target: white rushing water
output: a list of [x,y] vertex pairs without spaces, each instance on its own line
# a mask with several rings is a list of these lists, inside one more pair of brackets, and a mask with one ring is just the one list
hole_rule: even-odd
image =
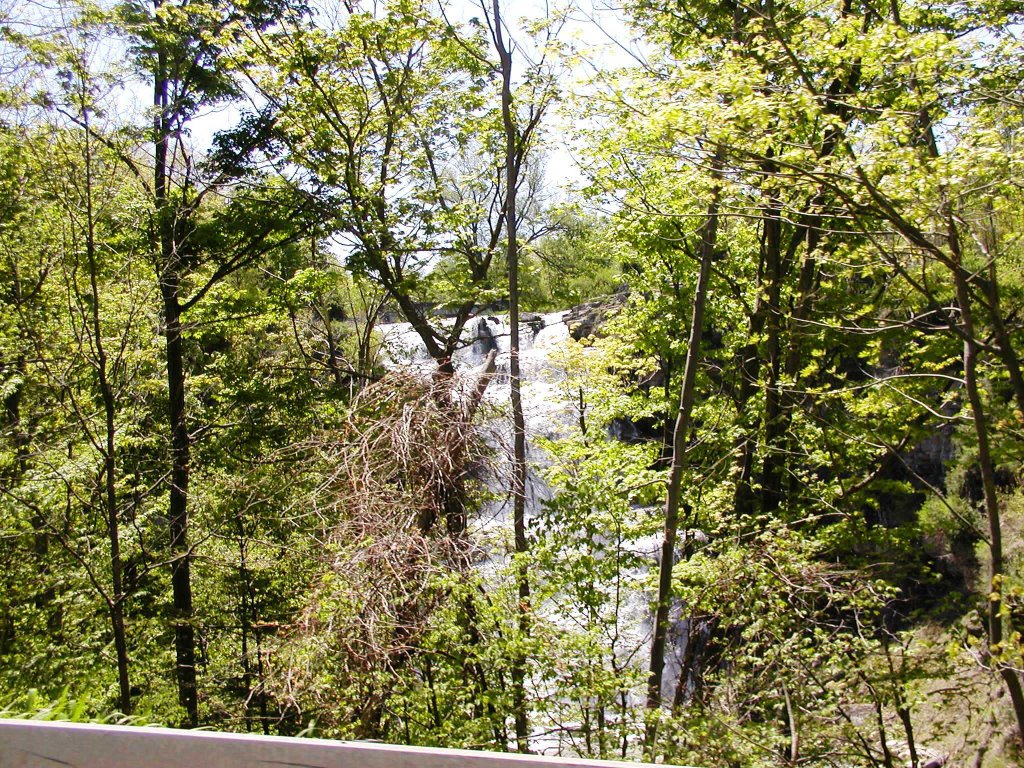
[[[566,311],[540,315],[531,315],[527,321],[520,324],[520,363],[522,378],[522,396],[528,441],[528,459],[532,466],[527,489],[527,517],[533,517],[551,493],[535,469],[538,464],[544,465],[548,458],[536,447],[536,438],[556,439],[569,433],[579,417],[568,396],[568,374],[558,354],[570,337],[569,328],[565,321]],[[466,343],[453,355],[459,384],[471,387],[480,374],[490,352],[496,351],[496,373],[485,393],[485,402],[496,415],[487,424],[489,436],[500,457],[511,448],[509,361],[510,333],[506,315],[480,315],[468,323],[465,333]],[[430,374],[435,366],[417,332],[407,322],[379,326],[390,366]],[[491,535],[507,526],[508,504],[497,503],[484,510],[473,525],[475,533]],[[492,478],[492,490],[499,493],[509,485],[501,476]],[[503,474],[499,465],[495,474]]]
[[[566,366],[565,348],[571,343],[566,311],[532,316],[520,325],[522,386],[529,464],[526,511],[528,521],[535,519],[552,493],[539,473],[551,460],[537,445],[538,438],[559,439],[578,429],[578,413],[573,401],[578,392],[570,392],[572,377]],[[466,343],[454,356],[457,376],[470,387],[481,371],[491,350],[497,350],[497,372],[486,392],[485,401],[494,413],[487,426],[492,444],[498,448],[499,459],[488,482],[498,500],[486,506],[470,523],[470,535],[489,554],[477,565],[486,573],[497,573],[508,563],[512,534],[511,507],[507,496],[511,434],[509,378],[509,330],[506,315],[482,315],[470,321],[465,332]],[[614,653],[624,665],[643,666],[647,658],[651,632],[651,594],[636,587],[625,594],[616,612]],[[406,322],[380,326],[390,366],[429,374],[435,367],[417,333]],[[651,535],[628,542],[627,546],[649,565],[625,574],[626,583],[641,584],[657,564],[661,536]],[[664,698],[671,701],[685,643],[675,642],[666,664]],[[530,742],[537,751],[563,753],[567,745],[557,736],[537,736]],[[579,628],[562,617],[548,614],[545,618],[566,631]],[[686,637],[686,622],[677,621],[673,634],[677,637]],[[644,694],[642,687],[633,691],[636,705]],[[545,731],[544,724],[535,724],[536,730]]]

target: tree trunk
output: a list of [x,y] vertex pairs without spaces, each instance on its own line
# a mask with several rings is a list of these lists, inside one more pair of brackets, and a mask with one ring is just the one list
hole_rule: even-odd
[[114,387],[109,377],[109,362],[104,341],[100,312],[101,297],[98,282],[98,271],[93,203],[92,148],[87,109],[83,107],[83,118],[86,128],[84,140],[86,215],[86,253],[89,269],[90,288],[92,293],[91,318],[95,358],[94,363],[103,405],[105,436],[103,453],[104,467],[104,507],[110,551],[111,583],[112,590],[109,602],[109,609],[115,648],[119,694],[119,706],[123,714],[130,714],[132,709],[129,676],[129,666],[124,617],[123,567],[120,551],[120,535],[116,488],[116,403]]
[[[512,496],[515,552],[518,559],[517,569],[520,632],[526,637],[529,632],[529,612],[530,588],[525,557],[528,550],[525,515],[526,482],[527,478],[525,421],[522,403],[520,357],[518,273],[517,214],[516,208],[519,167],[516,161],[520,141],[512,110],[512,57],[504,41],[499,0],[492,0],[494,40],[499,55],[502,78],[501,100],[503,124],[506,142],[505,166],[506,176],[506,212],[507,260],[509,289],[510,359],[510,394],[513,418]],[[525,691],[526,656],[517,650],[512,669],[514,718],[517,746],[520,752],[529,752],[529,730]]]
[[[762,362],[757,342],[750,342],[741,349],[738,362],[740,382],[736,398],[737,415],[744,428],[733,445],[736,453],[735,466],[736,482],[733,498],[733,508],[735,516],[740,519],[754,515],[757,498],[752,482],[756,454],[758,421],[757,414],[748,412],[749,404],[756,391]],[[765,311],[759,290],[758,297],[748,323],[748,338],[758,339],[763,331],[765,321]]]
[[[988,426],[983,407],[977,373],[978,344],[973,323],[970,289],[963,270],[958,232],[952,214],[947,212],[948,241],[952,256],[953,275],[964,339],[963,365],[965,390],[971,410],[977,442],[978,459],[989,531],[990,575],[987,599],[988,613],[988,644],[1001,657],[1004,632],[1002,585],[1004,574],[1004,564],[1001,517],[996,488],[994,468],[990,454]],[[1007,688],[1017,723],[1019,740],[1024,740],[1024,694],[1017,671],[1000,658],[995,658],[995,665]]]
[[[171,129],[166,52],[159,51],[154,76],[154,136],[155,152],[154,175],[154,198],[157,220],[157,268],[163,306],[165,348],[168,386],[168,414],[170,437],[171,481],[169,491],[169,535],[171,556],[172,612],[174,623],[177,681],[180,704],[186,712],[185,726],[194,727],[199,725],[195,660],[195,636],[193,624],[193,603],[190,574],[191,554],[189,544],[188,496],[190,449],[185,392],[185,370],[181,319],[179,255],[174,240],[174,214],[169,201],[168,178],[168,147]],[[154,6],[158,11],[163,0],[154,0]]]
[[199,725],[197,698],[195,636],[193,624],[193,603],[190,574],[191,555],[188,538],[189,522],[187,502],[190,467],[190,438],[187,427],[183,344],[178,296],[178,275],[172,270],[166,270],[161,285],[164,300],[166,357],[169,399],[169,423],[171,431],[171,485],[169,491],[169,524],[171,559],[172,593],[177,677],[179,692],[179,702],[186,712],[186,724],[191,728]]
[[1021,370],[1021,363],[1003,316],[999,278],[996,263],[998,253],[996,229],[993,219],[993,214],[991,210],[987,211],[988,220],[988,230],[983,236],[978,238],[978,243],[987,261],[987,279],[984,284],[985,304],[992,322],[992,327],[998,353],[1006,368],[1018,409],[1024,415],[1024,375]]
[[718,185],[722,159],[720,149],[713,160],[712,171],[716,183],[707,212],[707,220],[701,230],[701,265],[694,297],[689,338],[678,411],[673,433],[672,457],[665,510],[664,536],[661,551],[657,603],[651,649],[647,701],[647,707],[652,715],[648,722],[645,737],[646,758],[653,761],[658,719],[653,711],[660,709],[662,698],[661,692],[672,594],[672,576],[681,500],[681,483],[686,460],[686,448],[690,427],[690,418],[696,391],[696,371],[699,361],[705,309],[711,270],[717,238],[720,189]]
[[[989,531],[990,577],[990,592],[987,597],[989,646],[1001,654],[1004,631],[1002,584],[1005,570],[1002,543],[1002,526],[993,465],[990,452],[988,427],[981,398],[977,372],[978,340],[974,325],[970,278],[964,268],[959,229],[952,205],[947,200],[943,211],[946,227],[946,238],[950,253],[947,265],[950,269],[959,306],[961,334],[964,341],[963,361],[965,390],[970,407],[978,444],[978,463],[982,479],[983,495]],[[997,658],[995,665],[1009,693],[1017,725],[1019,743],[1024,743],[1024,691],[1016,668]],[[939,149],[929,115],[925,112],[922,117],[925,128],[923,132],[927,153],[934,158],[939,157]],[[997,351],[1009,369],[1016,368],[1019,374],[1019,363],[1012,345],[1007,338],[997,345]],[[990,287],[991,310],[994,315],[1000,309],[997,283]],[[995,278],[994,263],[990,261],[990,274]],[[996,328],[1004,327],[1000,316]],[[1014,379],[1015,392],[1019,382]]]
[[[766,515],[773,514],[781,505],[783,494],[782,485],[784,465],[784,455],[783,446],[785,434],[782,395],[779,382],[782,371],[782,357],[781,344],[782,322],[781,293],[784,276],[781,241],[781,203],[774,199],[769,202],[765,220],[765,255],[767,290],[766,322],[766,366],[767,380],[765,384],[765,423],[764,454],[761,478],[761,512]],[[770,161],[765,171],[770,174],[778,171]]]

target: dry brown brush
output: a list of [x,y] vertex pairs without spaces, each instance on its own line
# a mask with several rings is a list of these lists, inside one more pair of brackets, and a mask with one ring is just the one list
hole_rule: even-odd
[[326,473],[310,502],[315,504],[322,519],[329,521],[313,596],[276,652],[272,678],[273,693],[300,722],[316,717],[319,730],[359,738],[382,738],[387,729],[388,701],[403,668],[408,666],[433,613],[445,599],[445,590],[438,586],[439,577],[466,570],[474,556],[465,526],[468,479],[486,460],[486,446],[471,421],[483,387],[478,381],[468,396],[454,389],[451,380],[428,380],[394,372],[360,392],[351,405],[349,417],[341,430],[311,438],[309,454]]

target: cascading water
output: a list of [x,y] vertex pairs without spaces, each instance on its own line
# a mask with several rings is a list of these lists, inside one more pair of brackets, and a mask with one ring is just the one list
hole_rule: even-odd
[[[570,337],[566,311],[530,316],[520,324],[522,387],[529,465],[526,506],[527,521],[535,520],[552,493],[539,471],[551,460],[537,445],[537,438],[558,439],[578,429],[579,417],[574,394],[569,391],[571,378],[561,353]],[[466,342],[453,356],[457,375],[465,381],[476,381],[491,351],[496,352],[496,373],[485,394],[485,401],[500,414],[487,425],[493,444],[499,448],[511,445],[511,420],[507,416],[509,400],[509,330],[506,316],[484,314],[467,325]],[[635,588],[627,593],[616,612],[615,635],[619,642],[614,654],[630,665],[643,665],[649,654],[653,595]],[[485,507],[471,523],[469,532],[488,554],[476,567],[495,574],[508,563],[511,533],[510,502],[498,500]],[[430,374],[435,366],[416,331],[406,322],[379,326],[390,366]],[[680,606],[676,606],[671,648],[667,656],[662,699],[671,702],[686,649],[689,621],[679,618]],[[630,582],[640,584],[655,570],[660,550],[660,535],[652,534],[628,542],[626,546],[648,564],[628,574]],[[499,450],[499,463],[488,482],[498,499],[507,499],[508,452]],[[538,751],[562,752],[565,745],[550,737],[538,735],[531,739],[531,747]],[[563,617],[548,614],[545,619],[568,630]],[[645,694],[642,687],[633,690],[634,704],[640,705]]]
[[[536,437],[555,439],[568,433],[573,427],[578,417],[566,390],[568,376],[556,353],[571,335],[563,311],[540,315],[533,315],[520,324],[522,389],[524,413],[526,421],[528,460],[533,467],[529,472],[527,492],[527,518],[535,517],[544,499],[549,498],[550,492],[535,468],[546,463],[546,456],[536,447]],[[498,315],[483,315],[470,322],[466,334],[467,341],[453,356],[457,373],[463,380],[474,381],[492,351],[497,352],[495,376],[485,392],[485,401],[498,411],[506,409],[510,400],[509,365],[510,333],[506,318]],[[390,365],[429,373],[435,366],[418,334],[407,322],[379,326]],[[498,417],[488,424],[497,447],[511,444],[509,420]],[[487,529],[506,522],[504,504],[497,509],[483,510],[483,516]],[[493,478],[495,492],[504,489],[504,479]]]

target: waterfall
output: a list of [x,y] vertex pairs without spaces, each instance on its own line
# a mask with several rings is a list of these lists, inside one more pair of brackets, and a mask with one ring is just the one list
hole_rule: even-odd
[[[537,445],[537,438],[556,439],[569,435],[578,428],[579,414],[574,404],[577,393],[568,391],[571,378],[561,354],[570,338],[569,311],[526,316],[520,326],[523,406],[526,420],[529,471],[527,484],[526,521],[534,520],[552,493],[539,472],[551,459]],[[470,524],[469,532],[489,554],[476,566],[484,572],[495,573],[507,563],[512,528],[511,504],[507,502],[508,449],[511,445],[511,421],[507,417],[509,405],[509,329],[506,315],[480,315],[468,323],[463,346],[454,355],[457,376],[464,383],[474,381],[490,352],[497,351],[497,373],[485,393],[485,402],[500,414],[486,425],[491,443],[498,449],[499,461],[488,481],[499,500],[484,507]],[[619,653],[625,662],[646,667],[651,633],[653,594],[637,588],[626,593],[618,610],[615,631],[621,642]],[[390,367],[430,373],[435,367],[417,333],[406,322],[380,326]],[[671,702],[685,652],[690,623],[682,617],[682,606],[675,606],[664,678],[663,699]],[[630,581],[637,584],[656,572],[661,542],[660,533],[630,540],[629,547],[646,565],[626,573]],[[534,750],[559,752],[563,746],[543,736],[530,739]],[[541,614],[556,626],[572,629],[564,617]],[[645,692],[641,687],[631,693],[636,706],[641,708]],[[650,509],[651,517],[660,517],[661,509]]]

